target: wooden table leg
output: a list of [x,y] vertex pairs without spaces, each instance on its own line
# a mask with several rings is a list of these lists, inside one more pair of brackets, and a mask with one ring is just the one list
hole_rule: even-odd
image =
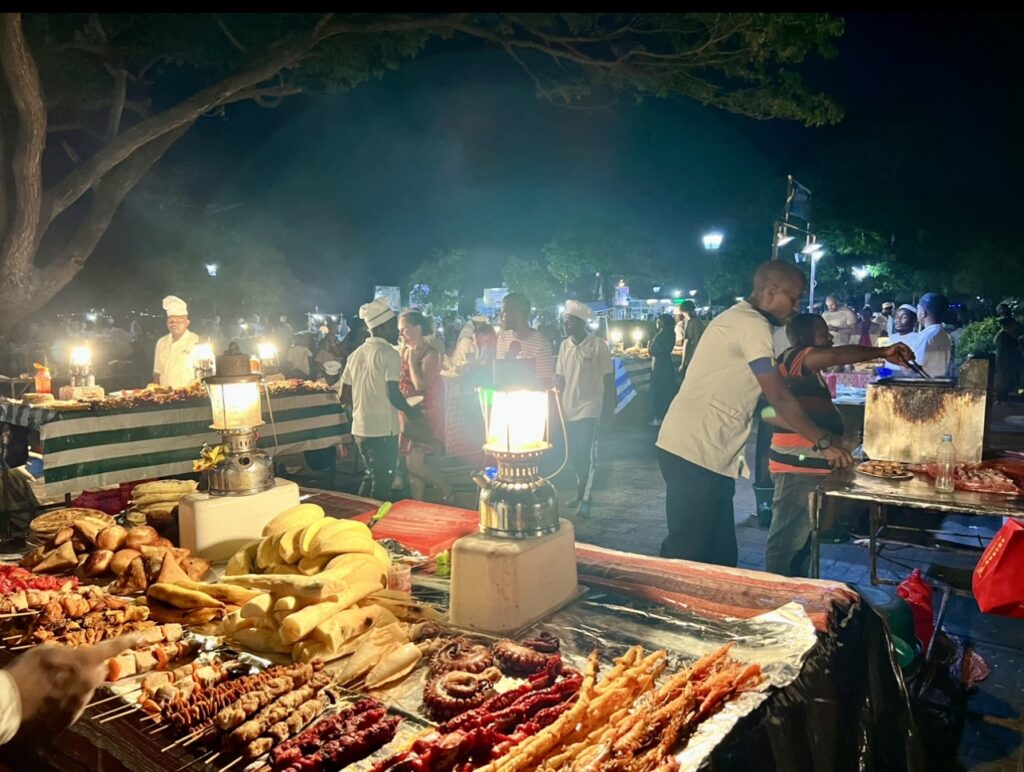
[[820,494],[817,489],[809,493],[809,509],[811,536],[811,555],[810,570],[811,578],[820,578],[820,543],[821,511],[825,497]]
[[877,532],[881,525],[882,511],[882,504],[872,503],[869,507],[869,551],[870,573],[870,581],[872,585],[876,585],[880,584],[877,574]]

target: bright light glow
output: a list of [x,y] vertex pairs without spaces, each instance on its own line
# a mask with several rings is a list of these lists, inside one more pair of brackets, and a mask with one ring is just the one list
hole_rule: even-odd
[[631,336],[633,341],[636,343],[638,343],[642,341],[644,337],[644,331],[640,328],[635,328],[632,332]]
[[694,289],[695,290],[690,290],[689,293],[690,297],[694,297],[698,294],[698,290]]
[[815,262],[819,260],[823,257],[825,253],[823,249],[818,249],[811,254],[811,259]]
[[736,296],[735,299],[738,302],[743,300],[744,298],[741,296]]
[[94,312],[90,312],[85,314],[86,321],[95,322],[98,318],[98,314]]
[[776,244],[780,247],[790,243],[796,238],[791,235],[783,235],[780,231],[780,234],[777,240]]
[[869,274],[869,266],[861,266],[859,267],[852,267],[852,274],[856,280],[863,281]]
[[661,286],[655,286],[651,289],[655,292],[660,292],[661,290]]
[[218,272],[218,266],[215,262],[210,264],[205,264],[206,271],[210,277],[216,277]]
[[618,285],[618,287],[624,287],[626,286],[624,280],[625,279],[620,279]]
[[214,357],[211,343],[201,343],[193,347],[191,354],[192,360],[195,367],[205,367],[208,363],[212,364]]
[[660,303],[663,304],[670,304],[671,302],[671,300],[667,299],[661,299]]
[[623,339],[623,332],[619,329],[615,329],[610,334],[611,340],[615,343],[621,343]]
[[706,250],[717,250],[720,248],[724,238],[722,233],[717,231],[712,231],[702,236],[703,245]]
[[679,298],[682,294],[680,290],[673,290],[672,295],[673,298]]
[[532,452],[549,448],[547,440],[548,396],[546,391],[491,391],[481,390],[481,399],[487,422],[486,439],[484,450],[494,452]]
[[564,314],[565,312],[565,306],[563,305],[559,305],[558,308],[558,313],[560,314]]
[[647,299],[646,302],[648,305],[652,305],[656,304],[659,300],[651,298],[653,299]]
[[501,325],[495,324],[493,327],[495,331],[496,334],[501,334],[499,333],[503,330],[502,329]]
[[259,359],[262,361],[270,361],[276,359],[277,355],[276,347],[273,343],[267,342],[260,342],[257,347]]
[[811,240],[801,249],[801,253],[806,254],[812,254],[817,251],[824,250],[824,242],[818,242]]
[[213,417],[212,429],[219,431],[235,429],[245,429],[261,425],[259,381],[255,376],[251,380],[231,383],[214,383],[207,380],[207,386],[210,397]]
[[72,349],[70,359],[70,365],[74,367],[86,368],[91,366],[92,360],[91,348],[87,346],[80,346]]
[[598,322],[596,319],[592,320],[588,323],[588,327],[592,330],[597,330],[599,325]]

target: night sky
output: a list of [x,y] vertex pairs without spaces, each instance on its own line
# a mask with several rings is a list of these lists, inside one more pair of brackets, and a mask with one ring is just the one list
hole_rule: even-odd
[[[768,257],[772,220],[782,207],[787,172],[814,189],[817,206],[836,206],[862,190],[835,172],[841,160],[856,174],[905,191],[908,210],[891,212],[894,232],[956,217],[1013,222],[1021,195],[1021,153],[1013,139],[1020,111],[1011,24],[1008,19],[932,15],[851,15],[836,60],[817,64],[806,73],[810,84],[839,98],[848,114],[837,127],[811,128],[778,121],[756,121],[677,100],[656,100],[595,110],[569,110],[536,98],[531,80],[502,52],[474,45],[440,44],[383,77],[335,97],[296,97],[274,111],[243,104],[229,109],[228,119],[208,118],[177,144],[164,163],[202,169],[191,192],[198,204],[227,208],[236,228],[272,223],[277,243],[305,285],[309,302],[350,311],[371,295],[373,284],[399,283],[435,248],[464,247],[472,257],[481,285],[494,283],[508,255],[539,256],[541,246],[565,226],[603,221],[642,228],[677,268],[681,283],[699,282],[706,259],[698,238],[711,225],[763,239]],[[144,255],[155,239],[179,232],[193,214],[172,208],[155,211],[150,199],[130,199],[82,274],[63,295],[71,303],[109,303],[111,282],[138,287],[131,302],[149,303]],[[868,141],[878,141],[885,150],[861,152]]]

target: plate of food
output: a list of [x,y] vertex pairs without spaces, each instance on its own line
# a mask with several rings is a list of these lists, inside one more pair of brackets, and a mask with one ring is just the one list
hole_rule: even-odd
[[856,467],[856,471],[863,474],[880,478],[894,480],[901,480],[912,479],[914,476],[913,472],[909,471],[902,462],[894,461],[871,460],[862,463]]

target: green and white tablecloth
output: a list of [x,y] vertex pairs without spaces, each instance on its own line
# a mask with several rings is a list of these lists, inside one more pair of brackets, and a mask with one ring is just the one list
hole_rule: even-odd
[[[189,473],[203,443],[218,444],[221,436],[209,429],[212,419],[209,400],[192,400],[184,402],[119,409],[67,412],[0,401],[0,422],[24,426],[39,433],[42,447],[44,492],[47,497],[141,479]],[[269,411],[265,395],[263,401],[263,419],[266,423],[260,429],[259,446],[272,454],[279,455],[326,448],[338,444],[348,431],[347,419],[334,392],[308,392],[271,395]]]

